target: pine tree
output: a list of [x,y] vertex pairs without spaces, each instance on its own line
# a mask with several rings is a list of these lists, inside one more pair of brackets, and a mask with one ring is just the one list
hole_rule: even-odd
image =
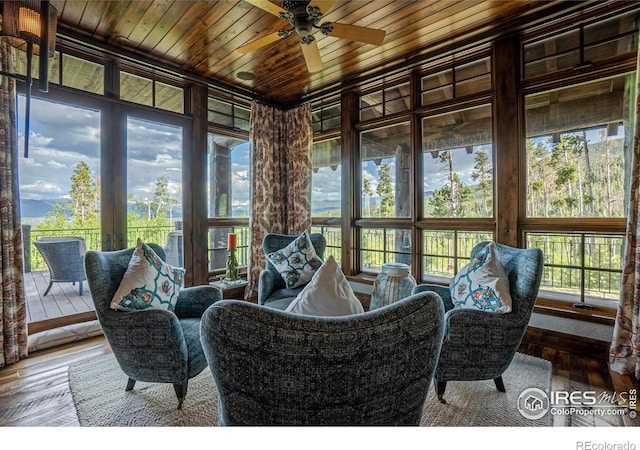
[[379,209],[379,217],[393,217],[394,213],[395,199],[394,199],[392,182],[390,170],[390,165],[385,161],[379,166],[378,171],[379,181],[376,190],[377,193],[381,198]]
[[71,176],[71,188],[69,193],[71,200],[68,206],[71,212],[71,218],[74,224],[86,227],[90,224],[94,225],[97,223],[98,209],[96,202],[97,194],[95,181],[92,179],[89,165],[85,161],[80,161],[76,166]]
[[492,175],[493,171],[489,161],[487,153],[483,151],[479,151],[476,153],[475,160],[474,169],[471,175],[472,179],[478,182],[477,189],[481,197],[481,207],[480,216],[488,216],[490,213],[492,186]]

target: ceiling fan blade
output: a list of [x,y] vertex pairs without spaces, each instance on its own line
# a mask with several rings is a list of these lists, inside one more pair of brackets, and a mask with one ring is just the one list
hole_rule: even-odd
[[301,43],[302,52],[309,71],[311,73],[317,72],[323,69],[323,65],[318,48],[317,41],[313,40],[310,44]]
[[312,0],[308,6],[311,7],[317,7],[323,15],[326,15],[329,10],[333,7],[336,2],[336,0]]
[[337,23],[331,23],[333,30],[328,35],[330,36],[352,40],[368,44],[379,45],[383,43],[387,31],[382,30]]
[[236,50],[237,51],[244,54],[252,52],[268,45],[280,39],[281,38],[277,32],[276,33],[272,33],[261,38],[251,42],[241,47]]
[[278,17],[280,13],[287,13],[287,10],[284,9],[268,0],[245,0],[246,2],[251,4],[265,11]]

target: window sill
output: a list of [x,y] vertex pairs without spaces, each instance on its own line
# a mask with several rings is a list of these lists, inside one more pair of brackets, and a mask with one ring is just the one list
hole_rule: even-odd
[[[594,309],[580,309],[573,306],[576,301],[554,299],[538,297],[534,310],[535,313],[542,314],[594,323],[609,325],[613,325],[615,321],[617,311],[615,307],[605,306],[590,304]],[[376,278],[375,276],[360,274],[356,276],[346,276],[347,280],[354,283],[373,284]],[[423,284],[427,283],[447,285],[439,280],[432,280],[428,281],[424,281]]]
[[535,313],[543,314],[594,323],[609,325],[613,325],[616,317],[616,309],[612,307],[608,307],[593,305],[593,309],[580,309],[573,306],[573,302],[543,298],[538,297],[534,310]]

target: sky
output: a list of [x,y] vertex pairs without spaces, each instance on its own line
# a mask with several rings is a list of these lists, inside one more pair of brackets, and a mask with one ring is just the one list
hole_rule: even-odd
[[[31,102],[31,113],[29,158],[19,157],[21,200],[48,200],[56,202],[69,197],[71,175],[78,161],[84,161],[89,165],[93,179],[100,177],[100,112],[33,98]],[[167,176],[172,197],[181,200],[181,163],[181,128],[133,118],[129,118],[127,125],[128,153],[127,193],[136,200],[144,200],[154,194],[156,180],[161,176]],[[245,143],[237,146],[232,153],[233,179],[233,206],[236,216],[245,215],[248,210],[250,182],[249,177],[249,145]],[[327,167],[312,174],[312,197],[314,210],[340,206],[340,167],[335,171]],[[427,154],[424,159],[424,191],[430,191],[440,188],[446,183],[448,171],[443,163]],[[465,183],[474,183],[471,178],[475,154],[467,155],[464,149],[454,149],[453,154],[455,169]],[[370,180],[374,193],[372,199],[376,197],[377,167],[373,162],[367,162],[363,168],[363,176]],[[24,121],[25,97],[19,96],[19,147],[21,156],[24,143]],[[395,159],[388,159],[393,175],[395,168]]]
[[[24,145],[24,121],[25,99],[20,95],[19,108],[19,171],[21,195],[21,200],[61,200],[69,197],[72,173],[78,162],[83,161],[89,165],[93,180],[100,178],[100,112],[36,99],[31,99],[29,158],[22,157]],[[165,175],[169,181],[169,190],[173,198],[181,199],[182,130],[178,127],[129,118],[127,125],[128,154],[127,192],[136,199],[143,200],[154,194],[157,178]]]

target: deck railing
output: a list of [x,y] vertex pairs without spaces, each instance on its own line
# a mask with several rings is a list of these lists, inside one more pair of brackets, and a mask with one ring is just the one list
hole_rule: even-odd
[[[38,240],[46,236],[64,237],[65,236],[79,236],[84,238],[87,250],[101,250],[101,233],[99,228],[78,228],[59,230],[61,229],[41,229],[35,230],[29,225],[22,225],[24,256],[24,264],[25,272],[47,270],[47,266],[42,257],[33,244],[33,241]],[[156,243],[165,247],[170,232],[181,229],[180,225],[175,226],[132,227],[128,228],[127,237],[127,245],[131,246],[135,245],[136,240],[139,236],[144,242]]]

